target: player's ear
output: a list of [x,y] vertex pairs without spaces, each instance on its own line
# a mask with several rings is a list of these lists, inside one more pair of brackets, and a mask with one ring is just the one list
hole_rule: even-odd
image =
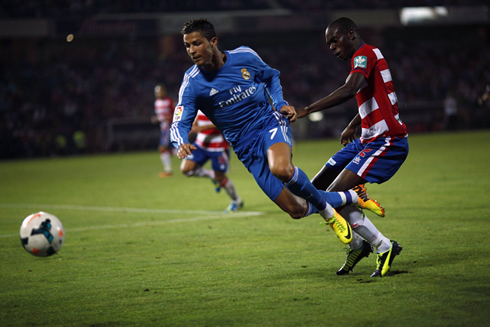
[[356,38],[356,34],[354,30],[353,29],[349,29],[348,34],[347,32],[347,37],[348,35],[349,39],[354,40]]
[[213,46],[217,46],[218,42],[218,38],[217,37],[213,37],[210,41],[211,45]]

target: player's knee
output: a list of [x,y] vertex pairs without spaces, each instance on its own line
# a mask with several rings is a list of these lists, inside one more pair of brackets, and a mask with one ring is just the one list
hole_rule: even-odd
[[181,167],[181,169],[180,169],[182,174],[188,177],[190,177],[194,174],[194,170],[186,167]]
[[285,166],[271,166],[270,169],[272,174],[283,182],[287,182],[291,177],[292,173],[292,171],[289,167]]
[[184,173],[182,174],[188,177],[192,177],[194,174],[194,172],[192,171],[186,171],[181,173]]
[[304,217],[304,213],[296,212],[292,213],[290,212],[289,214],[291,218],[296,220],[300,219]]
[[307,208],[305,208],[302,206],[298,204],[294,205],[292,204],[288,206],[285,211],[289,214],[292,219],[299,219],[304,217],[306,213]]
[[215,171],[215,177],[214,179],[221,183],[224,183],[227,179],[227,177],[225,173],[220,171]]

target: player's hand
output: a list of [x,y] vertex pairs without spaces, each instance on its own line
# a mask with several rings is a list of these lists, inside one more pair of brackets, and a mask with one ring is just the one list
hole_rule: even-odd
[[286,105],[285,105],[281,107],[280,112],[280,113],[288,119],[291,123],[297,120],[297,114],[295,109],[294,106]]
[[355,133],[356,133],[357,128],[351,127],[352,126],[347,126],[343,131],[341,134],[341,136],[340,143],[344,146],[353,141],[356,137]]
[[194,145],[187,143],[185,143],[180,146],[179,147],[177,151],[177,156],[179,159],[183,159],[190,155],[192,151],[193,151],[197,149]]

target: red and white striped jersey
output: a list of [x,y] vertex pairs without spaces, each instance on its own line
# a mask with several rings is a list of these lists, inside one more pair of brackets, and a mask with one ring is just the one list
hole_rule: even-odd
[[[213,128],[207,129],[197,134],[197,137],[195,143],[199,145],[203,150],[215,152],[220,152],[228,149],[229,145],[220,131],[215,127]],[[198,126],[214,125],[199,109],[196,117]]]
[[161,130],[164,131],[169,130],[172,121],[174,110],[174,101],[168,96],[163,99],[156,99],[154,104],[155,108],[155,113],[160,123]]
[[358,104],[359,114],[362,120],[361,126],[362,130],[360,139],[362,143],[368,143],[380,137],[407,137],[407,129],[404,123],[400,119],[398,111],[398,102],[391,74],[386,61],[383,56],[380,50],[368,44],[363,44],[356,52],[351,61],[351,70],[350,74],[356,73],[360,73],[364,75],[366,80],[357,93],[356,98]]

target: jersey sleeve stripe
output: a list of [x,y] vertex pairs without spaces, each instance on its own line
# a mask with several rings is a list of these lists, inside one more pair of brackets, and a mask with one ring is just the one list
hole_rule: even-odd
[[182,97],[188,84],[189,84],[190,79],[194,77],[200,72],[197,66],[193,66],[195,67],[187,74],[187,72],[184,76],[184,80],[180,88],[179,92],[179,96],[178,105],[181,105],[182,101]]
[[376,55],[378,60],[383,59],[384,57],[379,49],[375,48],[374,50],[373,48],[373,51]]
[[395,92],[392,92],[388,94],[388,96],[392,105],[396,104],[398,102],[397,97]]
[[262,59],[255,51],[250,48],[238,48],[236,49],[228,52],[233,53],[250,53],[256,56],[261,62],[265,64],[265,63]]
[[382,78],[384,82],[385,83],[387,83],[393,80],[392,79],[391,73],[389,69],[385,69],[385,70],[380,71]]
[[178,145],[179,146],[183,144],[184,143],[183,139],[180,135],[178,128],[176,128],[176,124],[178,123],[173,123],[170,132],[171,130],[171,140],[177,143]]

